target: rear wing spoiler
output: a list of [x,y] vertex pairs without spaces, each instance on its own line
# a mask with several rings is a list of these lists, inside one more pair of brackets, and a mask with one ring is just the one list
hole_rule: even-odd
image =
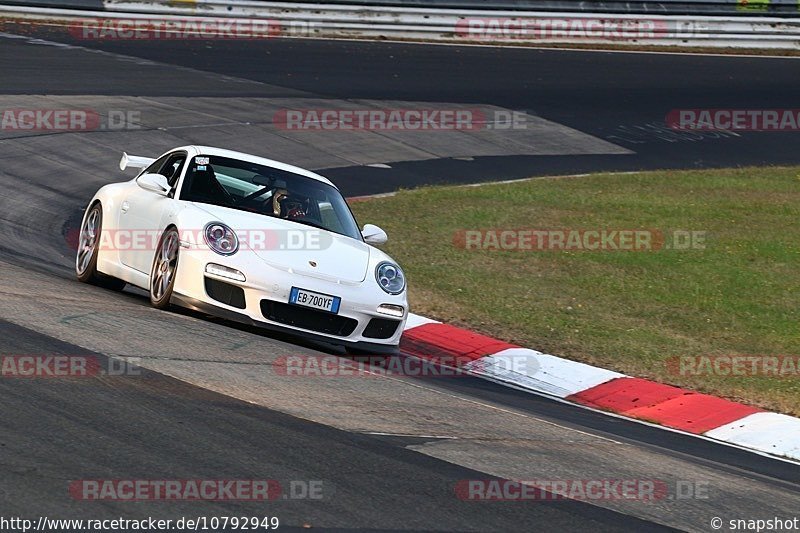
[[155,159],[146,157],[138,156],[130,156],[124,151],[119,164],[119,169],[124,171],[127,168],[144,168],[148,166],[155,161]]

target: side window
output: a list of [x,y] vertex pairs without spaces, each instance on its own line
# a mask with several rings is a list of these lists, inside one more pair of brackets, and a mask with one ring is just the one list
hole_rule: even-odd
[[141,172],[141,174],[154,173],[158,173],[159,170],[169,158],[173,154],[166,154],[160,158],[155,161],[149,166]]
[[183,151],[178,153],[170,153],[163,156],[154,162],[141,173],[157,173],[166,177],[168,182],[171,187],[175,186],[186,158],[186,155]]
[[170,186],[173,187],[176,185],[186,158],[186,154],[182,153],[172,155],[166,162],[161,169],[159,173],[165,176]]

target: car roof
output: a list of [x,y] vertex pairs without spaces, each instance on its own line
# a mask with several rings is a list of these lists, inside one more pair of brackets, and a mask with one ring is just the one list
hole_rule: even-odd
[[176,148],[176,150],[181,149],[195,151],[194,155],[205,155],[225,157],[235,159],[266,166],[308,177],[327,184],[336,187],[331,181],[323,176],[302,168],[270,159],[242,152],[208,146],[195,145]]

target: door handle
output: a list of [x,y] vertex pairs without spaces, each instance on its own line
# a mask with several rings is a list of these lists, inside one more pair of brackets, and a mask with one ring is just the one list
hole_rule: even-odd
[[121,210],[123,213],[127,213],[128,209],[129,211],[130,206],[129,202],[125,201],[124,201],[121,206]]

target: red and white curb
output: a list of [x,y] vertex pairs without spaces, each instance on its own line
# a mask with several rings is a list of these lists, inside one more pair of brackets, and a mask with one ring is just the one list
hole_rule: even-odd
[[721,398],[630,376],[528,349],[412,314],[408,319],[401,342],[401,352],[450,367],[455,359],[460,367],[479,377],[593,409],[742,447],[762,453],[800,461],[800,418],[770,412]]

